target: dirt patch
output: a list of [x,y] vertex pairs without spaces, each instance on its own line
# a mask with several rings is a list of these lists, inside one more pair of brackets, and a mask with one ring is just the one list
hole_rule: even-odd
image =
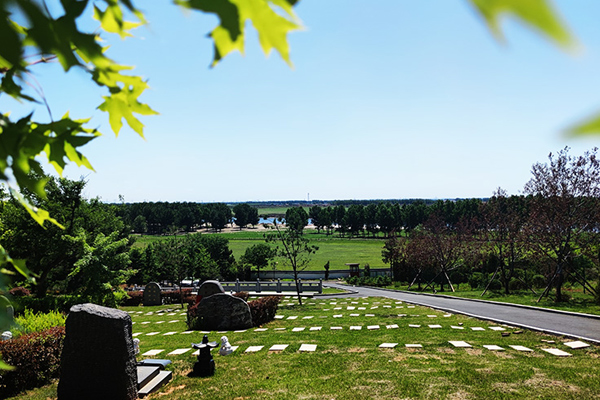
[[476,355],[478,356],[483,354],[482,350],[480,349],[466,348],[465,350],[468,354],[472,355]]
[[454,354],[456,353],[455,350],[454,350],[450,348],[438,348],[437,351],[441,353],[448,354]]
[[449,394],[446,398],[450,400],[463,400],[471,398],[471,395],[467,392],[460,390],[457,392]]
[[178,385],[180,386],[173,387],[169,387],[169,389],[164,391],[157,394],[155,395],[158,397],[160,397],[171,394],[176,391],[181,390],[182,390],[187,386],[185,385]]
[[392,359],[394,360],[392,361],[398,362],[402,362],[406,360],[407,358],[407,357],[401,354],[400,354]]
[[362,353],[366,352],[366,349],[364,348],[351,348],[346,351],[349,353]]

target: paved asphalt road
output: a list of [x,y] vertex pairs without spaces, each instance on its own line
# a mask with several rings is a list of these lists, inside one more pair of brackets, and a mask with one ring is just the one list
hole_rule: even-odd
[[352,296],[385,297],[410,303],[461,314],[505,324],[558,335],[562,335],[581,339],[600,344],[600,316],[593,317],[586,314],[559,312],[542,308],[528,308],[511,305],[488,302],[477,301],[441,296],[379,289],[375,288],[357,287],[327,283],[326,286],[340,289],[356,291]]

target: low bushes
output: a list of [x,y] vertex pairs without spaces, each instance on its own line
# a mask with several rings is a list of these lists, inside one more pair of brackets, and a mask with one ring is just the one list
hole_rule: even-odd
[[37,298],[32,296],[28,296],[17,298],[15,298],[15,311],[18,313],[26,309],[28,309],[34,312],[38,312],[47,313],[51,311],[57,311],[67,313],[73,305],[85,303],[87,302],[85,298],[77,295],[64,295],[56,296],[48,295],[42,298]]
[[281,300],[281,296],[268,296],[259,298],[248,303],[252,316],[253,325],[256,327],[264,324],[269,322],[273,320],[276,314],[280,300]]
[[0,342],[0,353],[4,362],[14,367],[14,370],[0,370],[0,397],[4,398],[18,392],[47,384],[50,380],[59,377],[60,359],[64,341],[65,327],[55,327],[44,331],[28,334],[15,339]]
[[143,291],[129,291],[125,293],[127,293],[127,297],[122,301],[121,305],[124,306],[138,306],[142,304],[143,302]]
[[13,297],[24,297],[31,296],[31,292],[26,288],[22,287],[16,287],[9,290],[9,295]]
[[375,277],[371,277],[365,276],[361,277],[355,276],[346,278],[346,281],[348,284],[362,286],[368,286],[381,287],[390,286],[393,284],[392,279],[388,276],[380,276]]
[[192,294],[192,288],[181,289],[181,295],[179,290],[163,291],[161,293],[163,304],[174,304],[181,303],[181,296],[183,299],[183,303],[191,304],[195,304],[195,298],[196,296]]
[[28,309],[26,309],[22,315],[16,317],[15,320],[16,326],[11,331],[13,334],[13,338],[32,333],[45,331],[51,328],[65,325],[66,316],[60,312],[54,311],[46,313],[36,313]]
[[247,301],[249,297],[249,292],[241,291],[243,292],[237,292],[233,294],[233,296],[238,297],[244,300],[245,301]]

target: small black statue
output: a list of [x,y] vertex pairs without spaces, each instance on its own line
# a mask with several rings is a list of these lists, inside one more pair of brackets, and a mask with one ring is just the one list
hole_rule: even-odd
[[193,375],[196,376],[205,377],[214,375],[215,367],[214,361],[211,353],[211,349],[217,347],[217,342],[209,342],[206,334],[203,338],[201,344],[192,343],[192,347],[195,349],[199,349],[199,354],[193,368]]

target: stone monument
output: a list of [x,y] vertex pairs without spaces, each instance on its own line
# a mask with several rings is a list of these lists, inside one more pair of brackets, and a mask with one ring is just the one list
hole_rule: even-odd
[[143,294],[143,306],[149,306],[162,305],[161,293],[161,289],[157,282],[149,282],[145,287]]
[[82,399],[93,400],[99,399],[124,400],[132,400],[138,397],[136,360],[132,335],[132,326],[131,317],[125,312],[88,303],[72,306],[66,321],[66,333],[61,360],[61,372],[58,387],[58,400]]
[[196,299],[196,303],[199,303],[202,299],[215,294],[220,293],[225,293],[223,288],[219,281],[215,280],[208,280],[203,282],[199,288]]
[[218,293],[204,298],[197,306],[197,313],[199,320],[197,325],[194,329],[222,331],[245,329],[252,327],[252,317],[249,306],[243,299],[224,293]]

